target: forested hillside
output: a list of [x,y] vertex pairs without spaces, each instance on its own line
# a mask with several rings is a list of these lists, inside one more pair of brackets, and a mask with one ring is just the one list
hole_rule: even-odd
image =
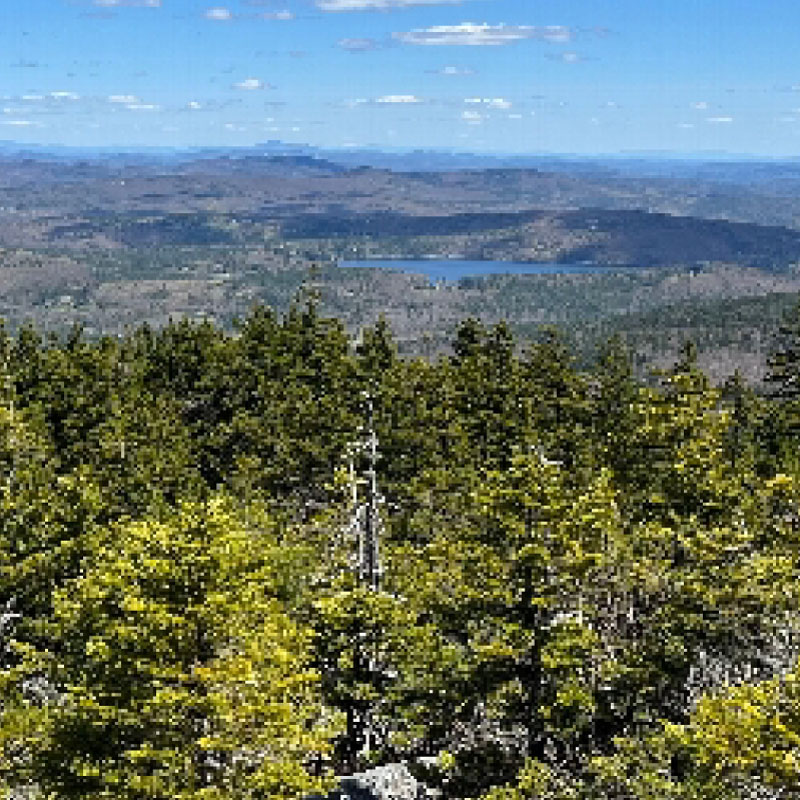
[[[690,338],[698,344],[698,362],[713,380],[725,380],[736,366],[753,386],[761,382],[765,357],[764,327],[772,327],[800,287],[800,191],[797,165],[789,161],[709,163],[650,160],[536,158],[515,163],[421,153],[394,157],[379,153],[261,148],[161,153],[16,152],[0,145],[0,314],[12,332],[29,320],[40,330],[63,334],[75,324],[83,325],[87,337],[116,336],[143,323],[159,329],[174,317],[206,318],[226,330],[256,302],[286,313],[299,286],[313,273],[325,315],[339,317],[351,335],[386,313],[403,357],[448,354],[452,328],[470,315],[490,326],[503,319],[521,341],[545,323],[565,329],[580,361],[612,332],[620,332],[636,353],[636,375],[674,361],[681,340]],[[568,268],[561,274],[501,274],[455,278],[460,259],[509,263],[513,273],[521,261],[535,268],[555,262]],[[424,276],[427,260],[446,259],[455,269],[433,281]],[[568,273],[583,261],[602,268],[589,273]],[[392,270],[386,257],[420,262]],[[380,269],[345,264],[380,259]]]
[[[737,376],[718,388],[699,370],[693,345],[653,383],[638,383],[622,340],[610,339],[590,369],[580,369],[555,330],[520,351],[505,323],[488,328],[471,318],[458,325],[450,355],[434,360],[400,358],[386,322],[367,328],[354,348],[341,321],[322,316],[312,298],[282,316],[258,306],[233,331],[185,320],[157,329],[140,326],[121,338],[47,335],[28,327],[0,337],[0,783],[7,795],[55,798],[292,798],[326,790],[336,774],[404,759],[447,798],[486,797],[490,800],[796,797],[800,794],[800,581],[800,304],[785,322],[768,367],[768,392],[757,394]],[[382,495],[381,586],[364,585],[355,566],[349,457],[358,476],[369,466],[355,446],[373,424],[379,445],[375,476]]]

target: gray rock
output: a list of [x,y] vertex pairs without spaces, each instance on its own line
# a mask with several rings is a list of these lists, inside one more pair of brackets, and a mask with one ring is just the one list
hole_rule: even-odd
[[339,786],[328,795],[329,800],[429,800],[435,794],[413,776],[404,763],[386,765],[339,779]]

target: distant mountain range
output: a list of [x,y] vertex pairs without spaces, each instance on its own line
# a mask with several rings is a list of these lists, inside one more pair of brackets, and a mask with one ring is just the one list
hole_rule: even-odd
[[[756,377],[764,362],[766,337],[800,285],[800,161],[706,158],[676,159],[667,154],[635,154],[590,158],[535,154],[527,157],[427,151],[334,150],[272,142],[250,148],[152,149],[30,147],[0,142],[0,315],[13,328],[29,318],[45,330],[65,330],[78,321],[92,331],[117,333],[144,322],[156,327],[172,317],[212,318],[228,325],[257,302],[286,310],[313,267],[328,312],[342,316],[352,331],[386,313],[408,353],[433,353],[448,340],[450,324],[468,315],[510,320],[524,336],[533,336],[540,323],[568,325],[586,353],[607,330],[628,331],[645,359],[672,359],[672,346],[690,334],[712,351],[717,375],[728,375],[734,362]],[[399,255],[510,261],[587,261],[613,268],[588,275],[518,276],[471,279],[444,291],[418,276],[381,269],[339,269],[338,260]],[[616,271],[618,265],[648,268]]]
[[250,148],[202,148],[197,150],[27,147],[0,142],[0,246],[94,248],[212,245],[246,246],[280,237],[332,254],[372,241],[375,251],[449,255],[463,253],[475,258],[510,260],[589,260],[601,263],[658,266],[717,262],[778,267],[800,261],[800,161],[684,161],[627,157],[588,159],[536,156],[490,156],[432,151],[327,150],[272,141]]
[[659,178],[691,179],[748,185],[768,184],[779,190],[790,184],[800,193],[800,157],[791,159],[771,159],[721,152],[680,153],[644,151],[613,154],[581,155],[539,153],[529,155],[494,153],[473,153],[438,149],[324,148],[272,140],[249,147],[200,147],[194,148],[152,147],[80,147],[26,144],[0,140],[0,156],[41,158],[63,161],[112,161],[116,164],[164,166],[196,161],[216,160],[239,161],[255,158],[284,158],[311,159],[350,168],[367,167],[397,171],[451,171],[507,168],[576,173],[598,173]]

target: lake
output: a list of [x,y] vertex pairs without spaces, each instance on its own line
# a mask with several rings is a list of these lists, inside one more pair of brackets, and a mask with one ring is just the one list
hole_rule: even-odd
[[386,259],[342,260],[337,264],[341,267],[370,268],[381,268],[426,275],[433,284],[441,280],[456,281],[463,277],[496,274],[545,274],[586,273],[617,270],[608,266],[589,263],[568,264],[552,263],[539,263],[445,259]]

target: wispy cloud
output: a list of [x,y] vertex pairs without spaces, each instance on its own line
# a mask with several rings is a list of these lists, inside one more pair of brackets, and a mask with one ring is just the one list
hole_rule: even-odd
[[229,21],[233,19],[233,13],[228,8],[222,7],[214,7],[206,10],[204,16],[206,19],[214,21]]
[[381,105],[412,105],[425,103],[425,100],[414,95],[406,94],[389,94],[370,99],[366,98],[356,98],[343,101],[343,105],[348,108],[355,108],[360,106]]
[[691,108],[698,110],[707,110],[709,107],[709,103],[705,101],[699,101],[691,103]]
[[490,98],[473,97],[469,98],[465,98],[463,103],[477,105],[483,105],[489,108],[504,110],[508,110],[513,106],[512,102],[503,98]]
[[535,39],[557,43],[569,41],[573,35],[572,29],[562,26],[527,26],[500,24],[495,25],[466,22],[456,25],[443,25],[403,32],[394,33],[393,37],[406,44],[429,46],[500,46],[523,40]]
[[375,102],[379,104],[417,104],[423,102],[421,99],[413,95],[386,95],[376,98]]
[[381,45],[378,41],[372,38],[345,38],[338,41],[338,46],[349,52],[356,53],[360,53],[372,51],[380,49]]
[[60,100],[68,100],[75,101],[80,100],[80,95],[76,93],[68,91],[55,91],[50,93],[49,97],[53,99]]
[[137,111],[153,111],[160,110],[160,106],[156,104],[142,103],[130,103],[125,106],[128,110]]
[[2,120],[0,124],[8,126],[21,127],[27,127],[36,126],[40,124],[30,120]]
[[249,91],[259,90],[267,88],[274,88],[270,85],[265,83],[259,79],[250,77],[233,84],[233,88],[240,90]]
[[571,29],[565,26],[545,26],[543,27],[533,27],[531,38],[538,39],[554,43],[565,43],[570,41],[574,38],[575,32]]
[[227,7],[218,6],[207,9],[203,15],[206,19],[217,22],[229,22],[234,20],[245,21],[257,21],[261,20],[272,21],[286,21],[295,19],[295,15],[291,10],[287,9],[251,13],[236,14]]
[[708,117],[706,121],[713,124],[723,124],[732,123],[734,120],[734,118],[730,116],[716,116],[714,117]]
[[460,4],[463,0],[315,0],[316,7],[323,11],[330,12],[339,12],[373,10],[387,10],[412,7],[413,6],[433,5]]
[[135,104],[140,102],[138,97],[134,95],[130,94],[116,94],[108,96],[108,102],[118,104]]
[[578,63],[590,60],[590,59],[574,51],[568,51],[561,53],[548,53],[547,57],[552,60],[570,64]]

